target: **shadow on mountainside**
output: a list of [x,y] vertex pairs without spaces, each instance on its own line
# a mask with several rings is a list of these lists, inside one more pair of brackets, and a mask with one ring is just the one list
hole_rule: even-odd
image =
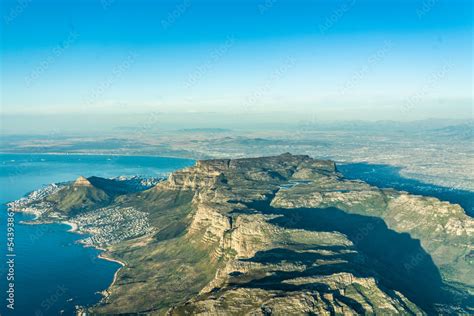
[[435,197],[443,201],[447,201],[454,204],[459,204],[465,210],[466,214],[472,217],[474,216],[474,192],[472,191],[441,186],[428,183],[415,179],[405,177],[400,174],[402,168],[389,165],[362,163],[344,163],[337,165],[337,170],[343,174],[345,179],[356,180],[362,180],[368,184],[382,188],[393,188],[400,191],[406,191],[412,194],[418,195],[431,196]]
[[[306,264],[307,268],[301,272],[277,272],[273,275],[249,282],[244,286],[273,289],[292,290],[299,290],[308,286],[319,287],[325,292],[330,290],[321,288],[321,284],[292,285],[281,282],[287,279],[298,277],[329,275],[340,272],[349,272],[358,277],[375,277],[378,281],[380,286],[390,295],[395,295],[392,290],[398,291],[404,294],[407,298],[430,314],[435,314],[434,304],[445,304],[460,305],[458,295],[454,295],[442,281],[440,273],[429,254],[424,251],[418,240],[412,238],[406,233],[398,233],[388,228],[383,220],[379,218],[348,213],[336,208],[312,209],[303,208],[293,209],[281,209],[270,207],[270,200],[248,203],[249,208],[255,209],[263,213],[284,215],[269,221],[274,224],[288,229],[304,229],[309,231],[328,232],[336,231],[344,234],[353,242],[356,252],[339,252],[343,247],[326,247],[316,246],[312,248],[313,252],[301,252],[285,249],[273,249],[266,251],[258,252],[254,257],[246,260],[263,263],[294,262]],[[317,259],[334,260],[341,260],[333,264],[312,266]],[[319,250],[329,250],[331,255],[323,255]],[[347,302],[357,310],[358,306],[353,302]]]

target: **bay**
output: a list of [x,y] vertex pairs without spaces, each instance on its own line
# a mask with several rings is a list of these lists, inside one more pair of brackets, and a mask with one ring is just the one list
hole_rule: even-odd
[[0,268],[1,294],[0,315],[73,315],[76,305],[88,305],[96,303],[101,297],[97,292],[106,289],[112,281],[114,274],[120,266],[116,263],[97,258],[99,251],[92,248],[86,248],[75,242],[83,237],[66,231],[71,227],[61,224],[37,225],[26,225],[19,222],[33,218],[26,214],[16,213],[15,217],[14,278],[15,299],[14,310],[7,309],[7,278],[8,274],[6,229],[7,215],[5,203],[19,198],[30,192],[50,183],[74,180],[81,175],[87,177],[94,175],[104,177],[143,175],[144,176],[165,176],[173,171],[193,164],[193,160],[173,158],[123,156],[72,155],[0,154],[0,230],[0,249],[2,254],[2,264]]

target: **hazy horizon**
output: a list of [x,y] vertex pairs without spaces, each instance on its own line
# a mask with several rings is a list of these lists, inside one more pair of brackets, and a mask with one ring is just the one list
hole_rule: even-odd
[[[153,115],[157,113],[194,114],[213,125],[211,113],[238,115],[259,115],[264,113],[269,117],[315,117],[322,120],[387,120],[408,121],[432,118],[441,119],[472,119],[472,9],[470,1],[332,1],[246,1],[223,3],[215,1],[166,1],[162,2],[101,0],[76,3],[63,3],[59,1],[2,1],[3,19],[1,61],[2,111],[4,130],[15,129],[9,119],[22,117],[23,125],[35,125],[35,118],[54,120],[56,114],[75,117]],[[80,120],[69,122],[80,128]],[[113,122],[102,121],[106,125],[117,125]]]
[[77,115],[68,114],[22,115],[8,115],[3,117],[2,132],[3,136],[16,135],[78,135],[91,136],[98,133],[111,136],[115,133],[120,134],[132,129],[153,132],[193,129],[226,129],[230,131],[259,131],[309,129],[325,129],[329,127],[337,129],[359,124],[368,130],[372,127],[387,128],[387,129],[399,127],[410,128],[433,129],[456,125],[469,124],[474,124],[474,119],[468,118],[449,119],[432,117],[432,118],[408,120],[392,120],[389,116],[385,119],[365,120],[347,116],[336,119],[330,119],[319,115],[287,113],[242,113],[237,115],[220,113],[171,113],[154,112],[146,114],[103,114],[89,115],[85,114]]

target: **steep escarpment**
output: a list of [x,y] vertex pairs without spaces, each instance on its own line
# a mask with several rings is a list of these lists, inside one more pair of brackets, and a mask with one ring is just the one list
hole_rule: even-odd
[[399,233],[407,233],[413,238],[420,241],[422,247],[427,253],[414,253],[403,263],[408,269],[413,271],[415,266],[420,266],[425,259],[433,259],[445,280],[455,283],[459,282],[472,287],[474,283],[474,279],[468,275],[472,270],[472,261],[470,257],[473,247],[474,221],[468,217],[460,206],[440,201],[435,198],[410,195],[405,192],[399,192],[392,190],[381,190],[358,181],[342,181],[338,178],[327,177],[303,186],[299,186],[278,192],[272,202],[273,207],[285,209],[312,208],[336,208],[350,214],[357,214],[367,216],[376,216],[382,219],[389,229]]
[[472,310],[472,267],[473,222],[460,207],[434,199],[373,187],[362,182],[345,180],[332,161],[315,160],[309,157],[285,154],[280,156],[247,159],[198,161],[195,166],[173,173],[168,180],[147,191],[119,199],[122,205],[137,205],[151,217],[156,231],[143,237],[124,242],[109,248],[109,255],[128,263],[119,273],[105,300],[91,311],[98,313],[144,312],[151,314],[273,314],[277,315],[300,314],[402,314],[467,313]]
[[90,243],[106,249],[105,255],[125,263],[100,303],[86,310],[93,314],[125,314],[176,315],[193,314],[216,315],[375,314],[473,314],[474,269],[473,264],[474,224],[461,207],[432,198],[371,186],[361,181],[347,180],[338,172],[334,162],[300,155],[284,154],[272,157],[197,161],[195,166],[175,172],[166,180],[146,190],[128,190],[123,184],[100,178],[78,179],[75,183],[59,188],[53,187],[46,196],[26,205],[32,207],[51,201],[51,212],[44,215],[52,218],[63,197],[74,196],[78,193],[104,192],[105,199],[86,199],[85,205],[75,198],[72,205],[81,211],[78,216],[66,206],[60,216],[80,225],[79,229],[100,237]]

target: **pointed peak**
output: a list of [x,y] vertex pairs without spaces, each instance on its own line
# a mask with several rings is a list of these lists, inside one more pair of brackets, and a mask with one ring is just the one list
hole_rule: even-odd
[[79,186],[92,187],[92,185],[88,179],[82,176],[79,176],[74,183],[73,186]]

